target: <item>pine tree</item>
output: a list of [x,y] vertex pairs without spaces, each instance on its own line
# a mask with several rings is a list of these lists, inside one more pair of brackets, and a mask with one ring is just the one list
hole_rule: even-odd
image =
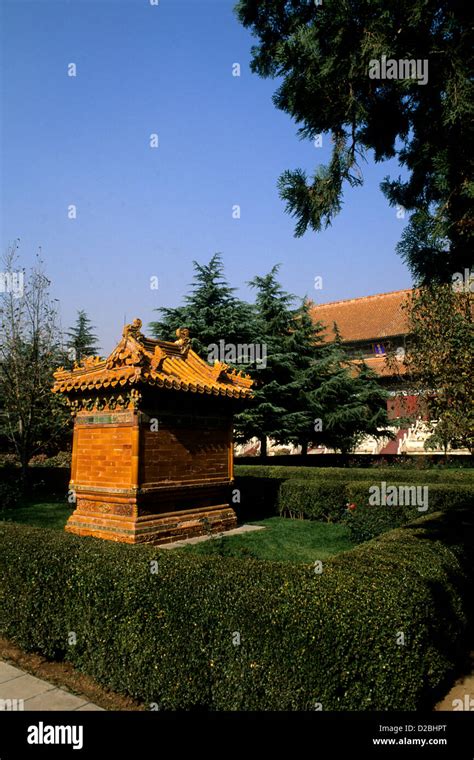
[[326,445],[345,454],[353,450],[365,435],[371,435],[375,437],[392,437],[390,430],[386,403],[388,394],[381,386],[377,375],[362,361],[349,360],[336,325],[334,325],[334,340],[319,348],[319,357],[311,368],[308,383],[307,403],[314,420],[320,422],[314,428],[310,438],[312,444]]
[[294,379],[291,385],[290,399],[287,420],[288,427],[292,430],[288,440],[297,445],[301,445],[301,451],[303,455],[307,454],[308,445],[312,442],[316,425],[309,397],[310,390],[316,386],[320,379],[315,376],[314,368],[320,353],[324,331],[321,323],[314,323],[311,313],[312,302],[305,298],[299,308],[294,312],[292,325],[288,341],[288,349],[292,357]]
[[158,309],[162,316],[161,320],[150,323],[150,330],[155,337],[167,340],[176,340],[176,328],[183,327],[189,328],[192,348],[203,358],[207,360],[210,346],[217,345],[223,340],[226,345],[236,346],[249,343],[255,328],[252,307],[235,296],[235,288],[230,286],[224,275],[224,266],[221,253],[215,253],[207,264],[193,263],[195,273],[190,294],[185,296],[184,305],[176,308],[162,308]]
[[[305,298],[299,306],[296,297],[283,289],[277,278],[279,266],[275,265],[267,275],[254,277],[249,284],[257,293],[253,307],[237,299],[224,276],[221,254],[215,254],[206,266],[194,262],[195,275],[191,293],[185,297],[185,304],[176,308],[161,308],[162,320],[150,325],[155,337],[174,341],[176,328],[185,326],[190,329],[194,349],[207,361],[210,346],[222,340],[228,345],[248,344],[260,347],[264,362],[236,365],[252,375],[254,397],[235,418],[236,439],[244,441],[256,436],[260,441],[262,458],[266,455],[269,437],[279,443],[293,442],[301,445],[304,453],[310,443],[321,442],[344,451],[349,450],[364,433],[380,434],[378,428],[386,423],[385,393],[379,386],[376,377],[363,366],[356,370],[349,367],[341,342],[337,335],[334,344],[322,345],[322,325],[314,325],[311,315],[311,304]],[[315,418],[322,418],[324,431],[315,430]]]
[[260,451],[262,458],[266,455],[268,437],[274,438],[278,443],[288,442],[295,423],[291,416],[294,400],[296,373],[294,344],[290,343],[296,311],[292,308],[295,297],[284,291],[277,280],[279,266],[275,265],[267,275],[256,277],[248,284],[257,291],[255,306],[257,317],[257,329],[253,342],[264,347],[266,354],[265,366],[250,369],[250,374],[254,380],[254,402],[243,412],[237,416],[235,421],[237,434],[240,440],[247,440],[252,437],[258,437],[261,445]]
[[[474,29],[469,2],[435,0],[361,0],[357,3],[326,0],[322,2],[275,0],[240,0],[235,9],[240,22],[258,38],[252,50],[251,70],[263,77],[278,78],[280,83],[272,100],[299,125],[298,135],[304,139],[332,141],[329,164],[318,167],[311,179],[304,170],[284,171],[279,180],[279,190],[287,211],[296,219],[295,236],[303,235],[308,228],[318,231],[331,224],[341,209],[344,187],[362,185],[361,159],[371,151],[377,163],[396,157],[406,176],[383,181],[381,188],[390,203],[412,213],[399,250],[418,282],[445,281],[472,265],[474,246],[474,88],[473,69]],[[384,60],[408,62],[407,68],[389,75],[380,69]],[[410,61],[420,68],[414,72]]]
[[84,357],[98,354],[99,349],[96,336],[93,332],[94,328],[89,318],[84,310],[77,311],[77,318],[75,326],[71,327],[66,333],[69,338],[66,343],[69,361],[71,365],[75,362],[80,363]]
[[191,343],[192,347],[198,354],[203,355],[199,349],[200,343],[195,336],[195,324],[192,319],[189,309],[185,306],[177,307],[163,307],[156,309],[161,315],[161,320],[154,321],[149,324],[149,329],[152,335],[156,338],[167,341],[176,341],[176,331],[182,327],[188,327],[191,332]]

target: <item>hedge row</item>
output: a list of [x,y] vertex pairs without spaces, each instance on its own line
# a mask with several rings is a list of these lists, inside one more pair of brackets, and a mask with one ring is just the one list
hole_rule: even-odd
[[[282,482],[279,486],[277,501],[278,512],[285,516],[335,522],[339,521],[347,510],[347,505],[352,504],[358,509],[363,506],[369,506],[370,487],[380,485],[380,481],[365,481],[325,483],[317,481],[313,483],[307,480],[289,480]],[[459,508],[467,508],[474,503],[474,487],[469,485],[437,484],[428,484],[426,490],[427,504],[411,505],[403,505],[403,513],[410,519],[415,519],[425,512],[444,511]],[[411,489],[424,487],[408,483],[392,483],[387,483],[387,490],[390,485],[405,486]],[[422,499],[425,494],[421,492]]]
[[[70,478],[70,467],[56,466],[58,467],[49,467],[35,466],[29,468],[28,475],[29,484],[33,493],[42,494],[66,495],[68,491],[68,486]],[[0,486],[6,490],[8,487],[17,488],[21,480],[19,467],[9,466],[0,467]]]
[[274,478],[283,480],[296,478],[300,480],[308,478],[327,481],[344,480],[342,481],[369,480],[403,481],[407,483],[474,483],[474,468],[466,468],[457,470],[449,469],[432,469],[414,470],[393,467],[389,468],[377,468],[359,467],[355,468],[323,467],[310,467],[242,465],[237,464],[235,468],[235,475],[239,477]]
[[433,706],[465,650],[469,625],[468,606],[474,587],[474,516],[457,511],[424,518],[324,562],[321,575],[312,567],[253,560],[193,556],[146,547],[134,547],[14,524],[0,524],[0,633],[24,649],[58,660],[64,659],[105,686],[162,709],[269,710],[357,710],[412,710]]
[[371,506],[368,500],[369,489],[375,482],[357,482],[348,484],[346,490],[347,504],[353,505],[351,509],[345,511],[343,520],[349,526],[352,539],[357,543],[369,540],[375,536],[403,525],[419,517],[424,513],[429,514],[438,511],[447,511],[459,509],[472,509],[474,505],[474,489],[473,485],[436,484],[429,484],[427,490],[427,502],[426,508],[412,504],[384,505]]
[[457,454],[451,453],[447,455],[430,453],[412,455],[408,454],[374,454],[345,454],[327,453],[322,455],[280,454],[265,457],[257,456],[243,456],[239,455],[236,459],[239,465],[262,466],[289,466],[325,468],[373,468],[419,469],[434,468],[444,470],[448,469],[473,468],[473,456],[469,454]]
[[[304,479],[267,477],[248,477],[237,477],[235,486],[240,491],[240,504],[236,505],[239,519],[247,521],[279,514],[286,517],[334,522],[346,521],[350,528],[353,540],[357,542],[366,541],[381,533],[402,525],[427,513],[472,507],[474,503],[474,484],[434,483],[419,483],[411,481],[383,481],[378,479],[349,481],[311,478]],[[422,488],[427,485],[427,509],[417,509],[422,504],[410,506],[373,506],[369,505],[370,487],[376,485],[381,486],[382,481],[389,485]],[[348,512],[348,505],[353,505],[353,509]]]

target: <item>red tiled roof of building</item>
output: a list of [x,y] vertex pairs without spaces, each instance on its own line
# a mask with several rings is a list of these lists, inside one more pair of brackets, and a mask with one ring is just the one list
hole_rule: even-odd
[[407,313],[402,307],[412,293],[411,289],[392,292],[322,304],[314,304],[311,310],[314,321],[323,323],[327,329],[324,338],[329,343],[333,338],[333,325],[336,321],[343,342],[365,341],[406,334],[408,330]]

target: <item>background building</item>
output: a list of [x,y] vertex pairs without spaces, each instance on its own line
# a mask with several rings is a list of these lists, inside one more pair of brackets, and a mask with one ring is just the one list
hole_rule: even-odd
[[[387,402],[388,414],[393,423],[394,440],[378,440],[368,437],[362,441],[354,453],[389,454],[427,454],[424,444],[430,433],[419,407],[417,395],[411,388],[403,361],[408,333],[408,310],[412,290],[408,289],[317,305],[313,305],[312,318],[326,327],[324,339],[327,343],[334,339],[335,323],[349,356],[356,362],[362,359],[379,377],[381,383],[390,394]],[[387,362],[388,354],[395,358],[395,362]],[[470,453],[464,449],[452,453]],[[441,450],[430,450],[434,453],[441,453]]]

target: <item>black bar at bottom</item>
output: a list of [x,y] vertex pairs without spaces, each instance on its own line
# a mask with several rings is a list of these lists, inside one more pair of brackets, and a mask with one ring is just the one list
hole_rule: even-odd
[[309,752],[311,760],[331,756],[332,751],[350,757],[355,751],[363,757],[452,758],[456,760],[474,760],[474,712],[398,713],[297,713],[123,712],[85,712],[0,712],[0,760],[19,760],[25,757],[95,758],[104,753],[110,758],[114,752],[121,757],[129,753],[134,758],[159,758],[177,752],[189,752],[191,759],[197,752],[221,758],[229,754],[242,753],[242,760],[258,748],[265,751],[266,756],[273,751],[296,757]]

